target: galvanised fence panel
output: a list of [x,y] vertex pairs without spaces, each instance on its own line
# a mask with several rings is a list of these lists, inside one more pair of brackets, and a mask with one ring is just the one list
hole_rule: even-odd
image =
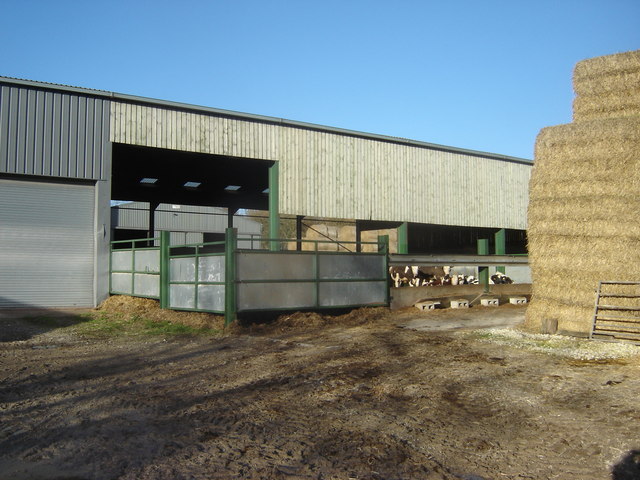
[[[238,248],[239,242],[235,229],[227,229],[227,241],[177,245],[170,245],[168,232],[162,232],[158,247],[147,247],[156,244],[156,239],[146,239],[112,242],[111,263],[111,293],[157,298],[163,308],[224,314],[226,323],[233,321],[238,312],[278,310],[372,306],[389,305],[388,274],[388,239],[382,238],[376,253],[327,252],[318,250],[318,241],[309,241],[315,244],[315,251],[250,250]],[[267,239],[263,245],[286,245],[287,239]]]
[[[237,271],[236,275],[237,311],[276,310],[311,308],[375,306],[388,305],[387,254],[388,249],[380,246],[378,253],[322,252],[318,250],[318,241],[305,241],[315,243],[315,251],[250,251],[240,250],[236,251]],[[271,240],[270,243],[285,244],[283,240]]]
[[216,313],[225,313],[225,303],[226,265],[224,252],[211,252],[211,250],[224,250],[225,242],[209,242],[207,243],[180,245],[173,245],[169,247],[169,260],[168,264],[169,272],[168,279],[169,287],[168,308]]
[[[160,247],[146,247],[156,239],[138,239],[140,240],[113,241],[110,257],[110,294],[123,294],[156,299],[160,299]],[[126,248],[129,244],[131,248]]]

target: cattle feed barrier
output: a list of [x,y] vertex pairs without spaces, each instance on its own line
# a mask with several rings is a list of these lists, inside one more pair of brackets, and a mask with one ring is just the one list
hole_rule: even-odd
[[389,266],[404,266],[408,265],[425,266],[501,266],[505,265],[518,266],[526,266],[530,263],[527,255],[449,255],[449,254],[435,255],[389,254]]

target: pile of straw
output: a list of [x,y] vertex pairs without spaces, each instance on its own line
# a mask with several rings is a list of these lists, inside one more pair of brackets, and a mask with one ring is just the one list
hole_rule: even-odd
[[[333,243],[318,243],[318,251],[339,251],[343,252],[347,251],[356,252],[356,247],[352,242],[356,242],[356,227],[352,225],[339,227],[325,224],[314,224],[308,228],[304,236],[304,240],[318,240],[324,242],[335,242]],[[380,229],[382,230],[361,231],[361,242],[377,242],[379,235],[389,235],[389,248],[391,253],[397,253],[397,229]],[[361,252],[374,252],[378,251],[378,246],[373,244],[362,245]],[[302,250],[315,250],[316,246],[312,243],[302,243]],[[287,243],[287,250],[296,250],[296,242],[292,241]]]
[[572,334],[585,334],[590,330],[594,308],[595,290],[599,280],[640,281],[640,50],[632,52],[591,59],[578,63],[574,72],[574,89],[578,96],[574,104],[574,123],[546,128],[541,131],[536,141],[535,162],[530,183],[529,224],[528,236],[533,285],[533,297],[527,313],[526,327],[538,331],[551,320],[557,320],[559,330]]

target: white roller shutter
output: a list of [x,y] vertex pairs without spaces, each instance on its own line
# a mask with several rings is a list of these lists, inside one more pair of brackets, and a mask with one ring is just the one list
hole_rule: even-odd
[[94,305],[94,186],[86,184],[0,179],[0,308],[43,307],[89,307]]

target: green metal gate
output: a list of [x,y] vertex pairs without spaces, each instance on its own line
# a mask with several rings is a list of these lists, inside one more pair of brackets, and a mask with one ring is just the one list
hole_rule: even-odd
[[[388,271],[388,236],[379,237],[376,253],[331,252],[321,251],[318,246],[325,241],[302,241],[314,244],[312,251],[288,251],[279,249],[292,239],[265,239],[269,250],[239,249],[236,229],[227,229],[225,241],[183,245],[169,245],[169,232],[162,232],[160,238],[112,242],[110,285],[110,292],[159,299],[162,308],[224,314],[227,325],[235,319],[238,312],[274,310],[344,308],[366,306],[389,306]],[[130,248],[120,248],[127,242],[131,243]],[[373,242],[358,242],[365,245]]]

